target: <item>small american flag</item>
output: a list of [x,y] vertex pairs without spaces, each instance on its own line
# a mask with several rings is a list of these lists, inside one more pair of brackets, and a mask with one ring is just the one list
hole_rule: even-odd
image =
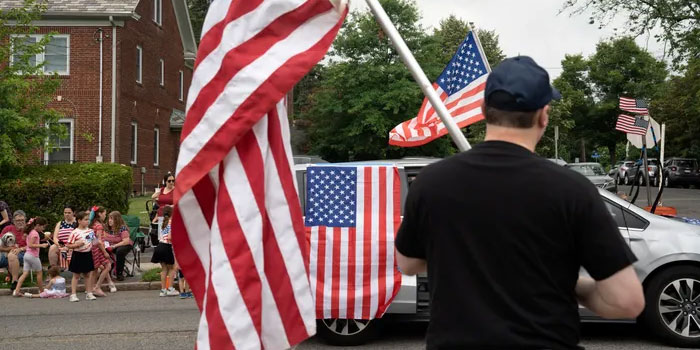
[[640,99],[635,99],[623,97],[619,97],[619,108],[622,110],[637,114],[649,114],[647,105],[645,101]]
[[616,125],[616,130],[622,131],[626,133],[638,135],[645,135],[649,126],[649,122],[640,116],[632,116],[621,114],[618,118]]
[[[457,51],[439,77],[433,86],[458,126],[462,128],[484,119],[481,109],[481,105],[486,81],[490,68],[475,32],[471,31],[460,45]],[[400,124],[391,131],[389,137],[389,144],[404,147],[420,146],[447,134],[447,130],[427,98],[425,98],[423,104],[416,117]]]
[[320,319],[374,319],[382,316],[401,286],[401,275],[396,266],[394,252],[394,238],[400,223],[400,182],[397,168],[389,166],[314,166],[307,168],[306,184],[307,198],[305,217],[307,235],[310,239],[310,265],[311,287],[316,299],[316,317]]
[[196,343],[196,349],[287,349],[314,334],[316,320],[308,276],[308,250],[293,171],[289,127],[284,101],[285,95],[328,51],[348,10],[338,10],[327,0],[218,0],[212,2],[203,25],[202,36],[187,101],[187,109],[177,166],[177,178],[171,236],[176,257],[191,287],[201,313]]

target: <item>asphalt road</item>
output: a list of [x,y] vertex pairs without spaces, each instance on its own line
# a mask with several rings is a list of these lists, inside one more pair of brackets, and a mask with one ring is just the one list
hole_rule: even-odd
[[[660,202],[665,206],[675,207],[679,216],[683,216],[695,218],[700,218],[700,189],[691,189],[665,188]],[[643,186],[640,191],[635,203],[637,205],[641,207],[647,206],[646,186]],[[651,188],[651,196],[652,204],[655,199],[658,192],[658,188]],[[628,194],[630,190],[628,186],[619,186],[619,191],[623,191]]]
[[[70,303],[67,299],[57,300],[48,300],[2,297],[0,301],[3,310],[0,319],[0,350],[46,350],[103,349],[108,350],[175,349],[192,350],[195,338],[199,315],[193,299],[181,300],[176,297],[159,298],[156,291],[135,291],[131,292],[121,292],[93,301],[82,300],[77,303]],[[669,349],[649,338],[634,324],[588,324],[583,326],[582,345],[589,349],[640,349]],[[352,349],[378,349],[397,350],[424,349],[423,338],[427,325],[423,323],[387,323],[382,328],[381,337],[370,344]],[[317,339],[311,339],[298,346],[297,350],[342,349],[326,345]]]

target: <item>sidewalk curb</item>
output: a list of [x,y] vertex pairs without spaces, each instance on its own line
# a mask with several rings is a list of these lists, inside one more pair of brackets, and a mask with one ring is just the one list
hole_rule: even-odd
[[[115,285],[118,291],[132,291],[155,290],[160,290],[161,286],[159,281],[155,281],[153,282],[116,282]],[[20,289],[21,293],[27,293],[27,292],[35,294],[39,293],[38,287],[26,287]],[[8,289],[2,289],[0,292],[0,296],[8,296],[12,295],[12,291]],[[78,292],[83,292],[85,288],[84,284],[78,284]],[[109,292],[109,287],[103,284],[102,288],[104,292]],[[177,287],[177,282],[173,283],[173,287]],[[69,285],[66,291],[70,293],[70,287]]]

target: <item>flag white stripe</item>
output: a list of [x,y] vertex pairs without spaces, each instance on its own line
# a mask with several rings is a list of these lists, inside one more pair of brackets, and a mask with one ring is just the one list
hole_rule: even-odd
[[[202,88],[208,84],[218,72],[224,59],[228,52],[247,42],[276,20],[282,15],[296,8],[305,2],[301,0],[292,0],[283,2],[264,1],[254,10],[244,15],[229,23],[225,28],[223,32],[218,46],[205,58],[198,64],[196,79],[193,79],[189,92],[190,96],[198,96]],[[212,26],[224,19],[228,11],[230,1],[223,2],[222,8],[215,8],[221,13],[217,13],[215,18],[216,22],[211,23]],[[188,99],[187,104],[188,111],[195,99]],[[211,9],[208,13],[212,13]],[[207,31],[212,28],[210,26]]]
[[263,276],[262,285],[262,341],[264,349],[287,349],[291,347],[285,335],[286,333],[279,309],[273,295],[267,278]]
[[210,248],[212,262],[211,269],[211,283],[217,298],[219,308],[225,327],[236,349],[260,349],[260,341],[257,330],[249,313],[236,280],[234,271],[232,269],[222,241],[218,220],[218,214],[215,214],[211,230],[211,236],[212,238]]
[[348,240],[349,228],[343,226],[341,229],[340,256],[339,262],[340,264],[339,299],[341,301],[339,305],[339,318],[343,319],[347,318],[347,303],[342,302],[347,300],[347,291],[348,285],[347,281],[348,277],[348,256],[349,242]]
[[[379,228],[379,212],[383,209],[379,207],[379,167],[369,167],[372,178],[372,183],[377,185],[372,187],[372,208],[380,208],[377,210],[372,210],[371,216],[372,236],[372,242],[378,242]],[[379,249],[378,245],[371,244],[371,272],[370,283],[371,289],[370,309],[373,313],[378,308],[378,287]]]
[[382,302],[385,303],[389,300],[393,294],[394,278],[394,234],[395,230],[394,225],[394,196],[393,192],[394,184],[394,168],[390,167],[386,167],[382,169],[386,172],[387,183],[386,196],[387,200],[386,219],[386,254],[387,258],[385,287],[387,292],[385,298]]
[[[311,228],[309,240],[310,240],[309,261],[309,275],[312,298],[315,306],[317,302],[316,298],[317,282],[317,274],[318,272],[317,267],[319,263],[318,257],[319,241],[319,226],[313,226]],[[315,313],[315,307],[314,310]],[[314,317],[315,320],[315,314]]]
[[327,34],[338,23],[338,14],[333,9],[309,20],[298,27],[286,38],[278,42],[260,57],[239,71],[227,84],[224,90],[206,112],[200,121],[182,142],[178,159],[178,170],[188,165],[204,146],[223,125],[239,106],[272,74],[279,68],[279,62],[285,62],[300,53],[307,51]]
[[329,227],[324,227],[324,232],[326,239],[325,257],[324,282],[323,302],[324,318],[331,318],[330,310],[332,306],[331,300],[332,294],[332,285],[333,281],[332,277],[333,257],[333,248],[334,244],[333,237],[333,228]]
[[355,283],[355,296],[354,315],[358,316],[362,316],[363,294],[362,282],[365,281],[363,270],[363,266],[368,262],[364,262],[364,218],[365,206],[364,195],[365,191],[364,172],[368,170],[361,168],[357,168],[356,175],[356,195],[355,193],[356,201],[356,232]]
[[210,5],[202,27],[200,38],[204,36],[213,26],[225,19],[229,7],[232,1],[224,0],[213,0]]

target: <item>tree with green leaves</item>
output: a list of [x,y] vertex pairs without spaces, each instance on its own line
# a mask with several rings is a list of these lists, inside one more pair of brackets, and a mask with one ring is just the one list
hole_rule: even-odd
[[564,6],[564,10],[571,10],[573,14],[582,14],[591,11],[590,24],[598,24],[601,28],[612,23],[616,16],[628,16],[625,25],[628,32],[636,36],[647,33],[658,26],[661,30],[661,34],[656,34],[656,39],[665,41],[669,45],[670,53],[674,56],[674,61],[678,67],[686,60],[694,58],[700,58],[700,2],[696,0],[567,0]]
[[[444,137],[420,147],[402,148],[387,145],[390,130],[400,123],[416,116],[424,97],[418,86],[372,15],[366,11],[355,11],[349,15],[335,42],[330,55],[331,60],[312,77],[313,81],[302,81],[305,90],[297,92],[298,120],[294,122],[307,126],[308,138],[306,149],[309,153],[317,154],[330,161],[400,158],[406,156],[445,156],[455,153],[456,149],[448,137]],[[419,24],[420,14],[413,0],[381,0],[382,5],[429,78],[434,81],[444,68],[469,29],[467,23],[454,17],[444,20],[439,28],[430,36]],[[503,56],[498,46],[496,33],[490,33],[481,38],[488,57],[499,61]]]
[[192,26],[197,43],[199,43],[201,35],[201,32],[203,25],[207,12],[212,0],[187,0],[188,9]]
[[36,58],[44,49],[51,39],[51,35],[47,35],[36,41],[28,39],[27,35],[37,32],[37,27],[32,23],[41,18],[41,14],[47,9],[45,3],[32,0],[25,0],[23,6],[4,11],[0,10],[0,43],[0,69],[0,174],[5,175],[24,165],[35,162],[37,152],[46,147],[50,149],[56,145],[51,143],[59,138],[66,138],[66,131],[57,122],[62,115],[59,111],[48,108],[60,84],[57,74],[46,74],[43,69],[44,63],[37,63]]

